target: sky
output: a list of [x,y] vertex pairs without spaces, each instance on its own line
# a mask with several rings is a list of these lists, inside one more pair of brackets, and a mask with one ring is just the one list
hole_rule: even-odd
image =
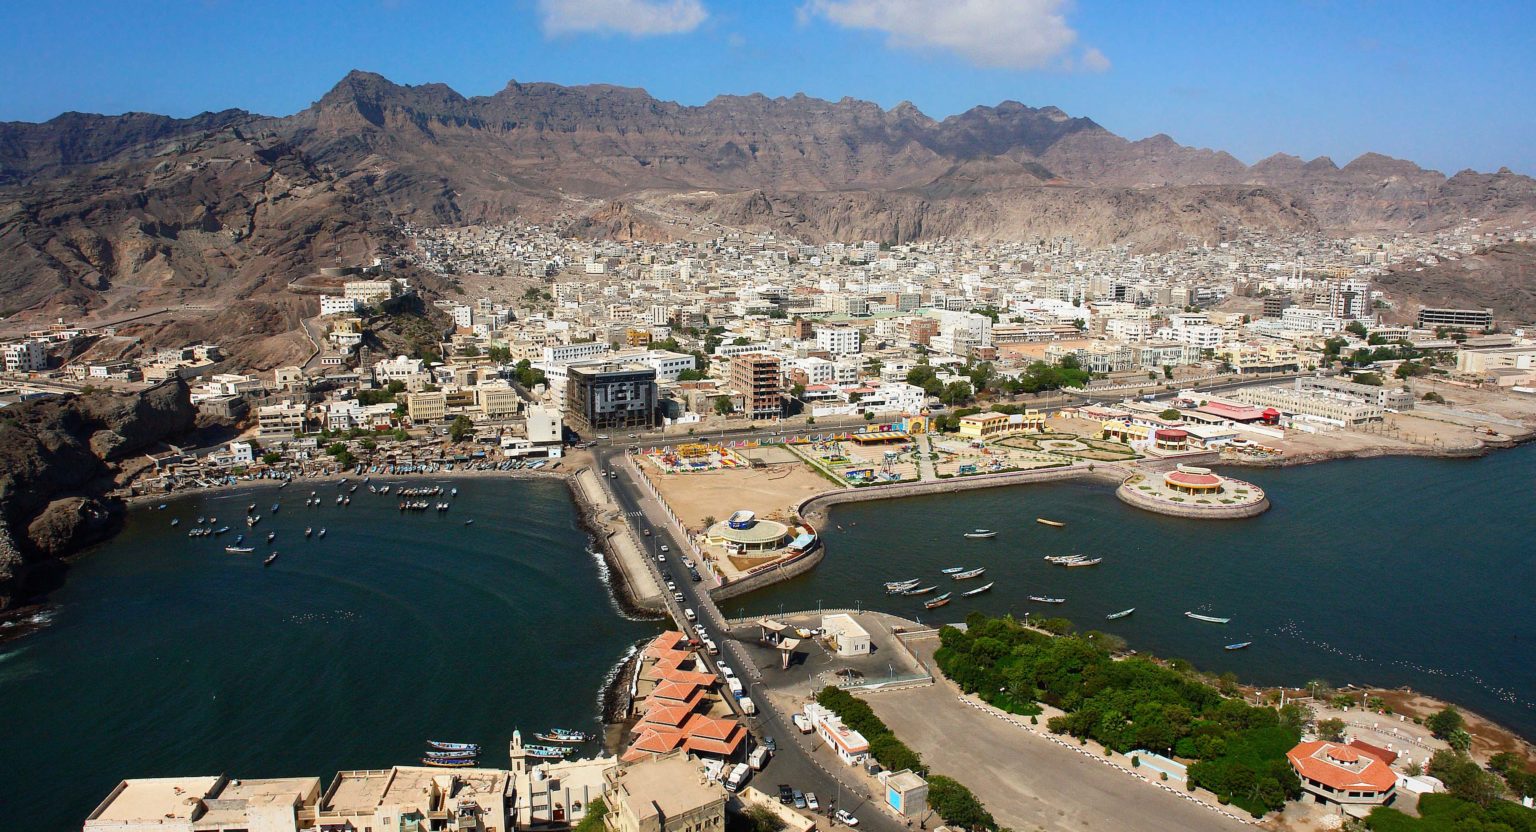
[[182,116],[229,107],[282,116],[307,107],[353,68],[375,71],[401,84],[445,82],[464,95],[491,95],[511,80],[643,87],[658,98],[698,105],[721,93],[861,98],[890,107],[907,100],[935,119],[1006,100],[1059,107],[1133,140],[1164,132],[1183,144],[1226,150],[1249,164],[1276,152],[1346,161],[1371,150],[1444,171],[1511,169],[1536,176],[1536,2],[1380,0],[1142,0],[564,0],[260,0],[41,0],[0,4],[0,120],[44,121],[66,111],[113,113],[143,111]]

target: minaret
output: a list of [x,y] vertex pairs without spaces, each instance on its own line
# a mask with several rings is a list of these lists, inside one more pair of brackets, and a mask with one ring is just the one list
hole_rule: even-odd
[[520,731],[515,728],[510,745],[511,771],[515,774],[522,774],[527,773],[527,753],[524,747]]

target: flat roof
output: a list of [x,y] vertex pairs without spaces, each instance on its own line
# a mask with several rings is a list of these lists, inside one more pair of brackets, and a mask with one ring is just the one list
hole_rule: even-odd
[[324,803],[325,812],[333,814],[351,814],[374,810],[387,789],[394,774],[394,770],[358,770],[338,772]]
[[122,781],[119,788],[89,817],[87,821],[113,822],[156,821],[190,819],[202,809],[202,799],[208,796],[223,780],[223,775],[208,776],[132,779]]
[[700,763],[681,756],[663,756],[622,767],[618,770],[617,785],[627,793],[631,810],[640,818],[646,818],[659,812],[663,817],[679,815],[724,798],[723,787],[705,782]]

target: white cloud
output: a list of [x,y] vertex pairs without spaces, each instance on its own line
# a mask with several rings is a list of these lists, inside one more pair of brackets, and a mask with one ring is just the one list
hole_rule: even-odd
[[1077,40],[1077,33],[1067,24],[1066,13],[1071,8],[1071,0],[808,0],[801,12],[807,15],[819,15],[840,26],[886,32],[891,47],[951,51],[981,66],[1024,69],[1081,67],[1093,71],[1105,71],[1110,62],[1098,49],[1088,49],[1076,63],[1064,56]]
[[688,33],[697,28],[709,15],[701,0],[538,0],[537,6],[541,29],[548,36],[595,33],[600,34],[617,34],[639,37]]

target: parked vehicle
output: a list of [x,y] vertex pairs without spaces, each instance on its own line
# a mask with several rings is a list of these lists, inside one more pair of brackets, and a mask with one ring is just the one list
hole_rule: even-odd
[[807,734],[812,732],[814,727],[810,719],[804,713],[797,713],[792,716],[792,721],[796,728],[803,734]]
[[693,622],[697,620],[697,616],[695,612],[690,608],[685,608],[684,613],[685,617],[689,622]]
[[835,812],[833,816],[835,820],[844,824],[850,827],[855,827],[859,825],[858,819],[846,810],[840,809]]
[[761,771],[767,764],[770,758],[771,754],[770,750],[765,746],[759,746],[748,756],[748,763],[754,771]]
[[732,793],[739,791],[749,778],[752,772],[751,767],[744,763],[735,766],[725,780],[725,788]]
[[793,804],[796,809],[806,809],[807,805],[805,797],[803,793],[797,789],[793,791]]
[[808,808],[813,811],[816,811],[820,809],[820,804],[815,794],[811,792],[806,792],[805,798]]
[[739,696],[739,703],[742,709],[743,713],[749,716],[754,715],[757,711],[755,704],[749,696]]
[[778,795],[780,803],[786,805],[791,805],[793,802],[793,790],[788,784],[778,784]]

